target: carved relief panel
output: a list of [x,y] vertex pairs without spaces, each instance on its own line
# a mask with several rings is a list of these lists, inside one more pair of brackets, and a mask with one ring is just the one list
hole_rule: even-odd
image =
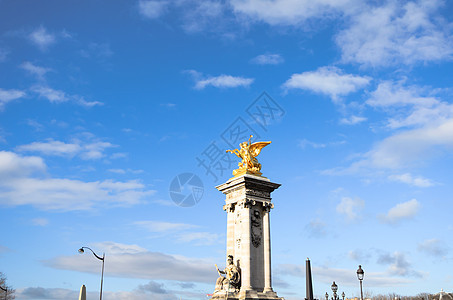
[[262,217],[261,212],[257,209],[253,209],[251,217],[251,239],[252,245],[256,248],[260,246],[261,245],[262,235]]

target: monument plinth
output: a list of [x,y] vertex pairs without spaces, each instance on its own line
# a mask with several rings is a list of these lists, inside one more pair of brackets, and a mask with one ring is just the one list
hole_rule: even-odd
[[[272,286],[271,263],[270,218],[270,211],[273,207],[271,200],[271,193],[281,185],[274,183],[267,178],[257,175],[261,168],[256,159],[259,152],[249,160],[253,162],[252,167],[260,167],[251,171],[255,173],[250,175],[250,169],[243,167],[245,172],[230,179],[225,183],[215,187],[227,196],[223,208],[227,213],[227,267],[222,271],[218,269],[220,277],[217,281],[215,291],[211,299],[265,300],[263,299],[283,300],[273,290]],[[238,167],[247,166],[247,162],[242,161]],[[246,143],[241,143],[241,149]],[[259,143],[250,145],[250,141],[247,146],[252,146]],[[233,172],[237,174],[242,172]]]

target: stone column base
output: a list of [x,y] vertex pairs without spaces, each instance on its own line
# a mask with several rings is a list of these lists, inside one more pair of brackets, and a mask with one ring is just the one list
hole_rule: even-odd
[[228,293],[228,296],[227,294],[222,292],[214,294],[211,299],[214,300],[284,300],[284,298],[280,297],[279,298],[275,292],[268,292],[266,293],[249,290],[247,291],[243,291],[236,293]]

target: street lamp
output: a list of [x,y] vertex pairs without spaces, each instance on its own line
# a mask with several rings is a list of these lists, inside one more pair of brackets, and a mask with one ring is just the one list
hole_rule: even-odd
[[100,296],[100,300],[102,300],[102,296],[103,282],[104,266],[105,258],[105,254],[104,252],[102,257],[101,257],[96,254],[91,248],[87,247],[82,247],[77,251],[82,254],[84,253],[84,249],[87,249],[91,251],[96,258],[102,261],[102,268],[101,279]]
[[333,299],[336,300],[337,300],[337,293],[338,287],[335,283],[335,281],[333,281],[333,285],[332,283],[331,288],[333,292]]
[[6,286],[4,287],[6,288],[4,288],[0,286],[0,290],[1,288],[4,292],[5,290],[5,298],[3,299],[7,300],[7,292],[8,290]]
[[362,268],[361,269],[361,265],[359,265],[359,267],[357,271],[357,275],[358,279],[360,282],[361,299],[362,300],[363,300],[363,296],[362,283],[364,276],[364,272]]

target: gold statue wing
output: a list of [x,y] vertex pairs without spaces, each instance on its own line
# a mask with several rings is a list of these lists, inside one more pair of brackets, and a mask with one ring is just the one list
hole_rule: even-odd
[[271,143],[271,141],[267,141],[269,142],[258,142],[251,144],[249,149],[250,153],[253,157],[257,157],[260,153],[262,148],[263,148]]

